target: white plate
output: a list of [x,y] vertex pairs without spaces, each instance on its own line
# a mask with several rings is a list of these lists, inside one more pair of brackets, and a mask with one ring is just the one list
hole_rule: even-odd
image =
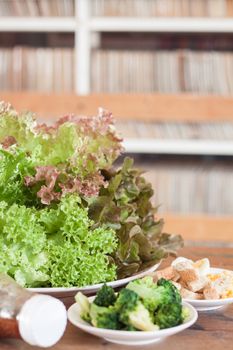
[[[103,284],[104,283],[98,283],[100,284],[91,285],[83,287],[73,287],[67,288],[63,287],[53,288],[28,288],[28,290],[39,293],[42,293],[47,294],[58,297],[69,296],[73,296],[79,291],[86,295],[91,295],[96,294],[96,292],[100,289]],[[151,267],[129,277],[110,282],[105,283],[114,288],[120,287],[126,284],[135,279],[143,277],[149,273],[153,272],[154,271],[159,267],[160,263],[157,264],[152,266]]]
[[[189,327],[196,322],[198,315],[196,310],[192,306],[185,302],[183,302],[183,306],[188,308],[189,312],[188,318],[181,325],[170,328],[160,330],[156,331],[123,331],[104,329],[94,327],[89,324],[81,319],[79,305],[76,303],[71,306],[68,310],[68,318],[71,323],[82,330],[93,335],[103,338],[110,342],[119,344],[130,345],[144,345],[156,342],[161,340],[164,338],[180,332]],[[90,303],[96,297],[89,297]]]
[[[233,303],[233,298],[225,298],[227,299],[223,299],[203,300],[199,300],[185,299],[183,300],[189,303],[193,306],[199,311],[205,311],[214,310],[222,307],[228,304],[229,304]],[[210,273],[213,274],[221,273],[224,271],[230,271],[218,268],[210,268]]]

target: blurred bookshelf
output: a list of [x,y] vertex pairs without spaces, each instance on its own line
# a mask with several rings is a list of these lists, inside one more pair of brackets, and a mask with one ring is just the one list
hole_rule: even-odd
[[[225,203],[219,213],[229,215],[233,210],[233,187],[231,178],[233,150],[233,114],[224,112],[225,105],[228,111],[233,111],[233,0],[0,0],[0,91],[2,96],[5,92],[52,93],[72,94],[85,97],[90,94],[100,94],[98,103],[110,110],[108,97],[104,101],[101,96],[111,94],[161,94],[165,97],[172,94],[177,101],[175,111],[183,110],[183,118],[166,119],[156,103],[152,105],[155,112],[149,120],[145,120],[143,108],[140,117],[129,119],[126,112],[125,118],[117,119],[117,127],[125,138],[125,148],[128,153],[134,154],[139,165],[144,161],[155,188],[163,186],[164,192],[159,194],[159,202],[168,203],[165,210],[177,213],[202,213],[217,214],[217,207],[210,203]],[[206,118],[198,116],[197,104],[202,104],[201,96],[207,96],[209,101],[205,103],[203,116],[215,108],[218,114],[213,121],[211,117]],[[180,106],[180,100],[187,95],[194,97],[192,118]],[[198,192],[199,199],[194,203],[185,199],[185,192],[189,187],[193,188],[193,197]],[[174,187],[178,191],[183,193],[183,199],[175,205],[174,199],[177,194],[170,189]],[[173,113],[174,105],[168,100],[162,104]],[[216,102],[219,96],[227,100],[218,106]],[[207,204],[201,203],[202,194]],[[187,158],[193,159],[193,168]],[[115,105],[112,112],[117,116]],[[227,189],[223,186],[226,178]],[[204,180],[197,181],[202,175]],[[124,108],[124,101],[119,105]],[[208,190],[202,189],[209,185]]]
[[[78,94],[83,95],[95,92],[115,93],[120,92],[186,92],[214,94],[233,94],[232,82],[229,78],[233,72],[232,40],[233,36],[233,0],[0,0],[0,33],[11,33],[24,32],[26,37],[28,33],[35,33],[34,42],[38,42],[39,33],[65,33],[74,37],[74,42],[71,48],[75,59],[73,68],[74,82],[73,91]],[[211,43],[217,40],[226,44],[221,50],[211,48]],[[199,47],[192,48],[194,37],[199,34]],[[222,82],[213,79],[213,71],[217,72],[217,76],[222,76]],[[111,38],[111,49],[106,44],[106,36]],[[135,50],[138,46],[137,41],[143,45],[143,49]],[[0,52],[0,62],[4,60],[4,53]],[[173,46],[174,37],[178,44],[175,49]],[[189,42],[183,38],[191,35]],[[168,43],[165,51],[163,48],[164,42]],[[178,74],[180,83],[175,83]],[[204,38],[211,34],[208,41]],[[163,36],[167,33],[170,39]],[[190,84],[195,76],[195,82]],[[4,70],[4,63],[0,73]],[[30,90],[30,86],[23,87]],[[39,85],[37,90],[42,91]]]

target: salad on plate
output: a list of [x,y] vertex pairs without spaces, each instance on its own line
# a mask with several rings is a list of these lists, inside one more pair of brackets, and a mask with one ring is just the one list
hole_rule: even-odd
[[153,194],[151,184],[147,182],[140,171],[134,168],[132,159],[126,157],[118,169],[113,165],[123,151],[121,139],[116,133],[112,114],[100,109],[96,117],[79,117],[68,115],[60,119],[53,125],[39,124],[31,112],[18,113],[8,104],[0,102],[0,270],[14,278],[21,286],[31,288],[88,286],[127,277],[153,266],[170,253],[176,253],[177,249],[182,246],[182,237],[163,233],[163,220],[155,218],[156,209],[152,205],[150,200]]

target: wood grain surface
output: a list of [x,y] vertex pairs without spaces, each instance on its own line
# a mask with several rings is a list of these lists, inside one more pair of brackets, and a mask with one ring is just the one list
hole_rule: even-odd
[[212,245],[224,245],[231,244],[233,247],[233,216],[215,216],[201,214],[199,215],[181,215],[168,214],[164,213],[162,216],[165,222],[164,231],[177,234],[181,234],[185,241],[199,242],[208,243]]
[[22,93],[0,92],[0,99],[10,103],[18,110],[29,110],[34,112],[44,119],[55,119],[61,116],[71,113],[79,115],[95,115],[99,106],[111,111],[116,118],[122,118],[143,120],[190,121],[222,121],[226,120],[233,121],[233,97],[211,96],[205,96],[186,94],[173,95],[161,94],[126,94],[122,95],[100,94],[84,96],[79,96],[72,94],[67,95],[65,94],[60,95],[52,94],[30,93]]
[[[216,311],[212,311],[199,313],[198,321],[190,328],[178,334],[166,339],[160,343],[156,343],[149,346],[143,347],[143,349],[154,350],[222,350],[231,350],[233,347],[233,303],[230,306],[222,308]],[[66,331],[63,337],[51,350],[116,350],[131,349],[134,347],[129,347],[122,345],[114,345],[102,339],[86,334],[69,323]],[[209,257],[212,266],[233,269],[233,248],[211,248],[200,246],[190,247],[180,249],[179,255],[185,256],[194,259],[198,259],[204,257]],[[0,350],[35,350],[40,348],[30,346],[19,340],[12,340],[6,339],[0,341]],[[162,267],[168,265],[170,258],[162,263]],[[139,350],[142,350],[142,347],[135,347]]]

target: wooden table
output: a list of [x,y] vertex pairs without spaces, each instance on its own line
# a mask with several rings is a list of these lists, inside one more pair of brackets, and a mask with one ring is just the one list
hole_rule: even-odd
[[[229,306],[219,310],[199,313],[199,317],[195,325],[190,328],[159,343],[144,347],[149,350],[154,349],[159,350],[163,349],[176,350],[220,350],[218,349],[228,350],[233,349],[233,303]],[[66,331],[61,341],[51,348],[53,350],[114,350],[133,349],[129,347],[122,345],[116,345],[109,343],[104,340],[87,334],[79,330],[69,323]],[[209,257],[212,266],[233,269],[233,248],[213,248],[194,246],[196,247],[185,247],[178,254],[194,259],[198,259],[204,257]],[[19,340],[7,340],[0,340],[0,350],[30,350],[39,348],[30,346]],[[164,265],[168,264],[168,260],[162,264]],[[141,347],[135,347],[140,350]]]

